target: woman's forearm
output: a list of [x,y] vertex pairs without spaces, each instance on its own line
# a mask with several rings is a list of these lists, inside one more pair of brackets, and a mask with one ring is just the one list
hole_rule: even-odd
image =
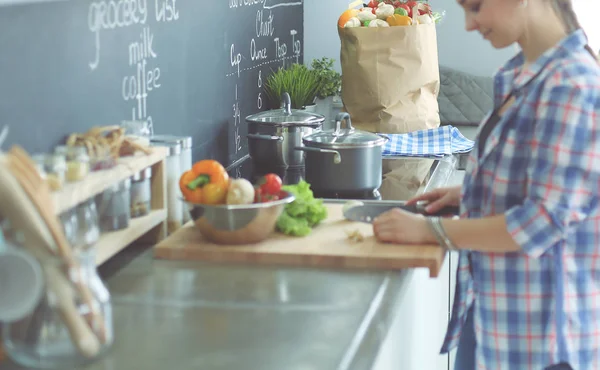
[[508,232],[504,214],[475,219],[443,219],[442,224],[449,238],[458,249],[464,249],[485,252],[512,252],[521,251],[521,247],[517,245]]

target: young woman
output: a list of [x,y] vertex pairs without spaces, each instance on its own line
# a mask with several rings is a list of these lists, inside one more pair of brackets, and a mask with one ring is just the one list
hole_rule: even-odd
[[432,212],[447,204],[461,205],[461,218],[456,220],[419,216],[396,210],[381,215],[374,223],[374,233],[379,240],[394,243],[440,243],[444,248],[460,250],[460,254],[453,312],[442,351],[447,352],[458,345],[456,370],[487,369],[491,370],[600,369],[600,69],[574,14],[569,0],[458,0],[465,12],[467,30],[478,32],[496,48],[503,48],[517,42],[522,51],[502,67],[495,76],[494,93],[495,108],[483,122],[468,167],[462,188],[442,189],[416,197],[411,202],[428,201]]

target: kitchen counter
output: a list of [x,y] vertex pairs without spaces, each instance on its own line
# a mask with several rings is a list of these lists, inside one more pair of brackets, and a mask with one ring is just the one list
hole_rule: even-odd
[[[404,311],[411,285],[414,293],[420,268],[398,272],[373,271],[323,270],[205,264],[200,262],[153,260],[150,246],[137,245],[127,248],[99,269],[111,292],[116,342],[101,360],[81,369],[90,370],[238,369],[291,370],[371,369],[377,361],[380,369],[399,369],[381,358],[381,350],[392,336],[400,336],[409,341],[413,317],[404,317],[399,322],[399,312]],[[445,186],[454,172],[455,161],[440,161],[436,166],[429,181],[423,190]],[[396,341],[387,345],[395,356],[409,356],[410,352],[400,350],[401,343]],[[9,362],[0,366],[4,370],[21,369]]]

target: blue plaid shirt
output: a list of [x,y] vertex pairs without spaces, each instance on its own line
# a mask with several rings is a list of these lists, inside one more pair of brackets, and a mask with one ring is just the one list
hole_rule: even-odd
[[600,370],[600,214],[599,209],[600,165],[600,67],[584,48],[587,40],[580,30],[564,39],[520,73],[524,62],[522,53],[512,59],[496,73],[494,89],[495,104],[499,106],[512,89],[521,87],[539,71],[543,70],[539,76],[504,114],[479,154],[477,144],[471,154],[462,192],[461,211],[463,217],[476,218],[500,214],[506,215],[508,232],[523,250],[517,253],[489,253],[461,251],[452,316],[442,350],[443,354],[456,346],[469,308],[474,304],[474,323],[477,342],[476,359],[478,369],[503,370],[540,370],[559,361],[569,362],[575,370]]

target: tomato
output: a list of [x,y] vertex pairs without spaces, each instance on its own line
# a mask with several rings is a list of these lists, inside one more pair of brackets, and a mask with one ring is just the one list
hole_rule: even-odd
[[371,0],[366,6],[372,8],[372,13],[375,14],[376,14],[376,10],[378,6],[379,2],[380,1],[375,0]]
[[407,14],[408,17],[412,17],[412,8],[411,8],[406,4],[402,4],[398,7],[405,10]]
[[262,194],[275,195],[279,195],[281,191],[282,181],[280,177],[276,174],[271,173],[266,175],[260,180],[258,184]]
[[431,8],[429,4],[423,4],[425,9],[419,9],[419,15],[429,14],[433,13],[432,12]]
[[399,8],[402,4],[402,2],[398,0],[397,0],[395,1],[394,1],[392,5],[395,7],[393,8]]
[[264,203],[272,201],[279,200],[281,195],[277,194],[269,194],[264,192],[261,188],[257,188],[255,191],[255,198],[254,202],[257,203]]

